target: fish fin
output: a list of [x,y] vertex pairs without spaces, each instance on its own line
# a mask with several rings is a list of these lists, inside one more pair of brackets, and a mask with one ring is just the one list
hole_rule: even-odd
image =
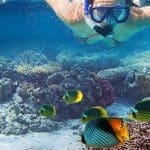
[[99,110],[102,114],[102,117],[108,117],[108,113],[106,109],[100,106],[95,106],[97,107],[93,107]]
[[109,124],[110,124],[114,131],[114,132],[119,131],[120,131],[120,130],[123,125],[123,119],[122,118],[110,117],[108,119]]
[[111,126],[113,129],[113,130],[115,133],[120,142],[120,143],[124,143],[125,141],[129,140],[129,136],[128,131],[127,124],[125,123],[123,118],[109,118],[108,121]]
[[63,100],[65,100],[65,94],[63,97]]
[[55,105],[53,105],[53,115],[55,118],[56,114],[56,110],[57,112]]
[[77,103],[81,101],[83,97],[83,95],[81,91],[78,91],[76,99],[76,103]]
[[129,140],[129,135],[127,125],[125,124],[124,126],[120,131],[116,132],[116,135],[120,142],[120,144],[122,144]]

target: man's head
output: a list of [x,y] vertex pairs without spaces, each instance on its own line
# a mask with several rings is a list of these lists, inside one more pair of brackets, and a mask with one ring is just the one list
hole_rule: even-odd
[[[129,3],[128,5],[129,0],[95,0],[91,1],[89,0],[85,0],[86,3],[87,1],[87,5],[86,5],[88,9],[87,13],[89,17],[93,22],[93,24],[95,23],[96,28],[94,27],[96,30],[97,28],[96,32],[98,31],[99,33],[99,30],[101,35],[101,32],[103,36],[106,36],[112,34],[113,28],[114,28],[116,24],[125,22],[128,18],[130,13],[130,8]],[[109,30],[109,31],[107,30],[108,28]],[[105,31],[102,30],[104,29]]]

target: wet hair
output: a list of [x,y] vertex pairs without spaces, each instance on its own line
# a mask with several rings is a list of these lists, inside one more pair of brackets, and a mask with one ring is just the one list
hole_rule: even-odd
[[93,4],[93,1],[95,0],[89,0],[89,4]]

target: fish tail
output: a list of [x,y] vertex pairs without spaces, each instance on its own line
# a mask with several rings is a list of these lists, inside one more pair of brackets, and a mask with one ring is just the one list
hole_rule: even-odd
[[78,91],[77,95],[76,102],[80,102],[82,100],[83,96],[83,95],[81,91]]

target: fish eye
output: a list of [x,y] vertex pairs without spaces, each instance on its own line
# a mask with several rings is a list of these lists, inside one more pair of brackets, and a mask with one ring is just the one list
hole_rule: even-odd
[[85,121],[86,121],[86,117],[84,116],[82,116],[82,120]]
[[132,113],[132,115],[135,119],[136,118],[136,114],[134,110]]
[[42,110],[41,108],[40,113],[42,113],[43,115],[44,111],[43,108]]
[[69,97],[66,93],[65,98],[66,99],[67,99],[68,101]]

